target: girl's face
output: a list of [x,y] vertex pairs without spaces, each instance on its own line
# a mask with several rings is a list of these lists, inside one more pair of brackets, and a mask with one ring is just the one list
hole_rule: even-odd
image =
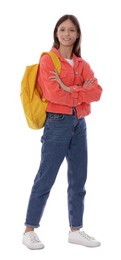
[[67,20],[60,24],[57,30],[57,36],[58,40],[60,43],[60,45],[62,45],[66,47],[69,46],[67,47],[71,47],[73,46],[75,42],[78,37],[78,33],[76,27],[72,22],[72,21],[68,19],[69,20]]

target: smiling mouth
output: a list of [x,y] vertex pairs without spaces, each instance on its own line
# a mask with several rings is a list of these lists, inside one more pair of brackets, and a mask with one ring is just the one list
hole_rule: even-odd
[[64,41],[70,41],[72,39],[68,38],[63,38]]

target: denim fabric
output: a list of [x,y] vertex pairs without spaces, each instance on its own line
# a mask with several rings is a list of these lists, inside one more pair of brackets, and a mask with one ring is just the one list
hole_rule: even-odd
[[37,174],[35,178],[34,182],[30,196],[26,218],[25,225],[33,227],[38,227],[49,195],[52,187],[55,181],[57,174],[62,163],[66,156],[68,168],[68,205],[69,225],[74,228],[83,226],[84,199],[86,193],[85,188],[85,184],[87,176],[87,146],[86,127],[85,118],[78,119],[75,112],[73,115],[58,114],[52,113],[47,113],[47,118],[45,124],[44,131],[43,135],[41,139],[42,145],[40,166]]

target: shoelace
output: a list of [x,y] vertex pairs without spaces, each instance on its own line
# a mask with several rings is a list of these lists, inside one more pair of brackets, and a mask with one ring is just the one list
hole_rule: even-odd
[[30,233],[29,236],[31,240],[32,243],[36,243],[41,241],[39,239],[37,235],[38,234],[32,233]]
[[80,233],[80,235],[81,235],[88,240],[94,240],[94,237],[92,237],[87,234],[83,231],[78,233]]

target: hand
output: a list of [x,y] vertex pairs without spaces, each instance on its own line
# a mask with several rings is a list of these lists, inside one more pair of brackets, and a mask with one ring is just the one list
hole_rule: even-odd
[[48,78],[51,80],[56,81],[60,84],[63,82],[61,81],[59,76],[56,70],[54,71],[50,71],[51,74],[54,74]]
[[94,81],[94,79],[88,79],[90,80],[87,79],[82,86],[83,87],[92,85]]
[[70,88],[65,85],[61,80],[56,70],[54,71],[50,71],[51,75],[52,73],[53,75],[49,77],[49,79],[54,81],[58,82],[60,86],[63,90],[68,92],[71,93],[71,92]]

